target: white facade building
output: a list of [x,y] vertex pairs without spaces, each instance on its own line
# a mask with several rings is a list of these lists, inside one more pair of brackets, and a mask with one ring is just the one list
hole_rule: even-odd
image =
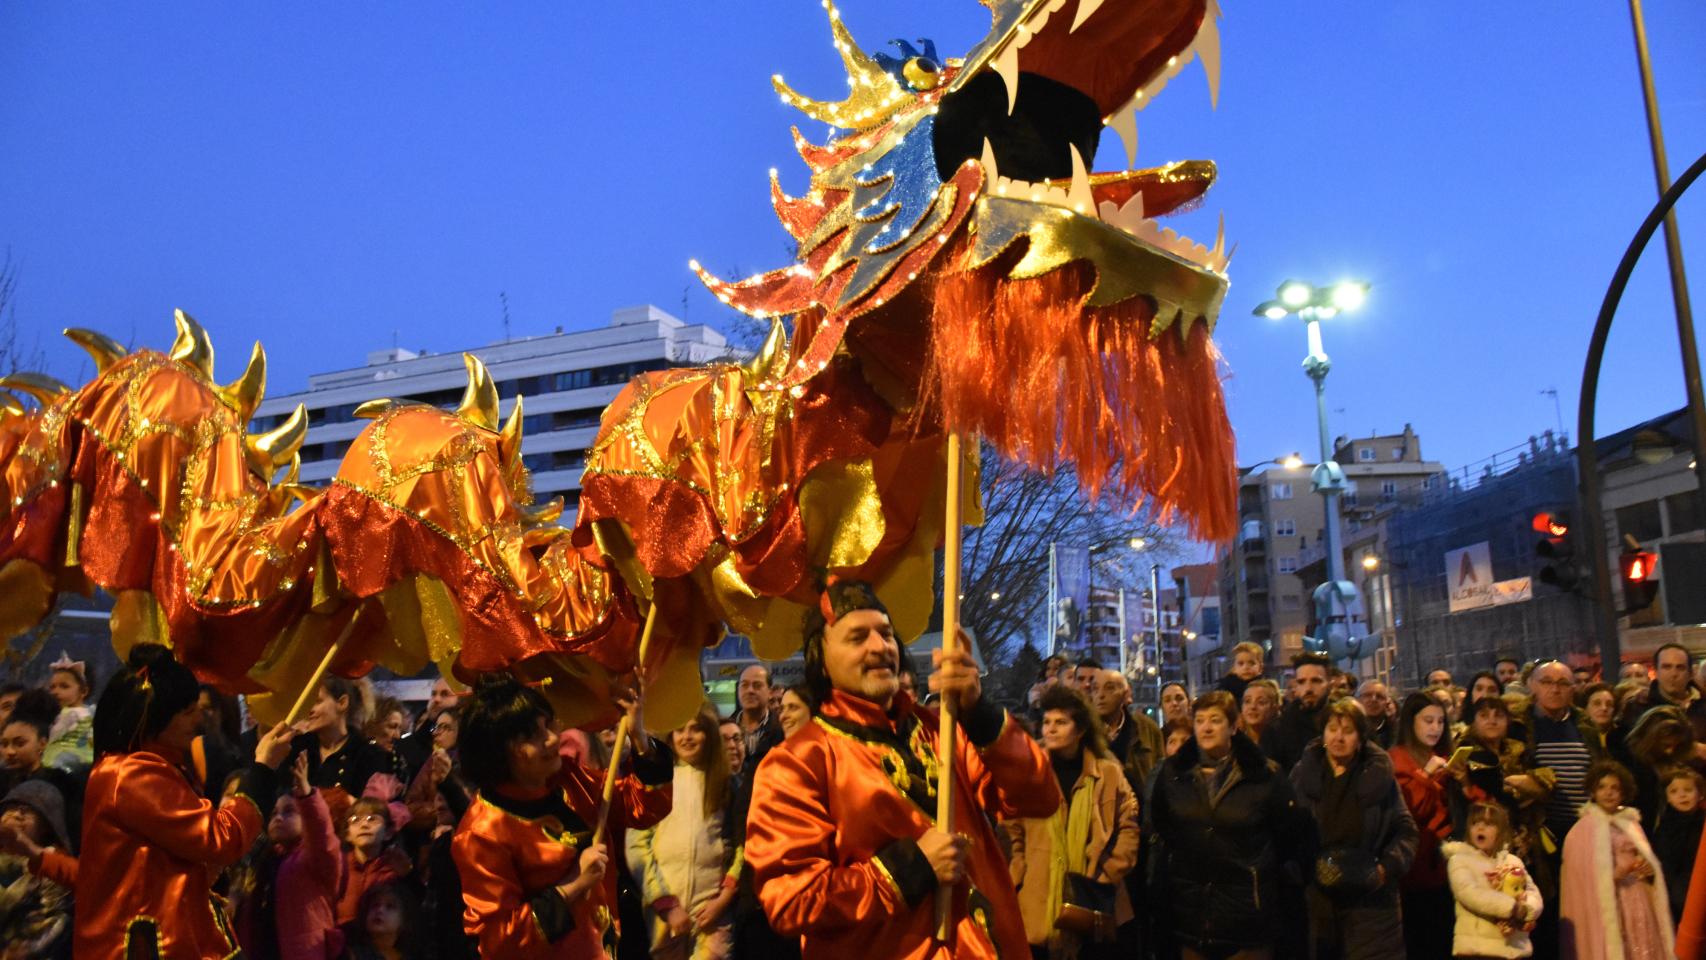
[[[535,497],[542,502],[559,495],[565,499],[565,522],[573,522],[585,454],[595,438],[603,410],[632,377],[643,372],[744,357],[713,327],[687,324],[651,305],[617,309],[605,327],[514,339],[468,349],[485,363],[501,396],[500,417],[508,417],[518,393],[524,397],[523,461],[531,473]],[[310,425],[301,453],[301,482],[322,486],[332,478],[351,441],[371,422],[352,416],[357,405],[376,399],[416,400],[451,410],[459,403],[468,380],[460,351],[432,355],[394,347],[368,354],[366,366],[311,375],[306,391],[267,397],[257,411],[255,431],[271,430],[300,403],[306,406]]]

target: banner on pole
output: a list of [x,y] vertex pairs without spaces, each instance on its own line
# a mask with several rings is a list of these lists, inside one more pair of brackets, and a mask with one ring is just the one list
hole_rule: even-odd
[[1088,548],[1051,544],[1050,645],[1055,651],[1076,646],[1080,637],[1083,618],[1088,607],[1090,579],[1090,556]]

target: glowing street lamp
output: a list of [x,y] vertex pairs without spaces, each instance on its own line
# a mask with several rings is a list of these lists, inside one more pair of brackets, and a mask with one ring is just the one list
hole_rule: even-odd
[[[1369,285],[1361,281],[1346,280],[1320,287],[1290,278],[1278,287],[1275,298],[1257,305],[1252,313],[1275,321],[1294,315],[1305,321],[1309,353],[1301,364],[1314,385],[1321,456],[1311,475],[1313,489],[1323,497],[1325,513],[1324,538],[1330,580],[1316,589],[1313,597],[1322,636],[1341,658],[1354,659],[1360,649],[1360,635],[1352,635],[1362,606],[1354,585],[1345,578],[1344,561],[1339,545],[1339,498],[1347,486],[1341,467],[1334,461],[1324,395],[1324,381],[1332,366],[1322,341],[1320,321],[1361,308],[1366,302]],[[1364,568],[1372,571],[1369,560],[1378,565],[1378,558],[1364,558]]]

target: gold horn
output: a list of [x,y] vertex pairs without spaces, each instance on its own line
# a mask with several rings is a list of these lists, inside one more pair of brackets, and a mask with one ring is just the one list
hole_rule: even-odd
[[0,414],[17,415],[23,415],[25,410],[21,402],[9,393],[0,392]]
[[759,351],[754,358],[742,367],[744,385],[749,388],[778,379],[785,373],[790,360],[790,346],[786,330],[780,317],[773,317],[770,330]]
[[96,365],[98,374],[103,373],[119,360],[126,356],[128,352],[124,347],[108,336],[95,331],[83,328],[65,328],[63,334],[90,354]]
[[28,395],[35,399],[43,409],[59,398],[71,392],[66,384],[48,375],[32,372],[17,372],[0,378],[0,387]]
[[523,399],[518,393],[510,415],[499,433],[498,450],[500,461],[505,467],[511,467],[519,461],[522,443],[523,423]]
[[248,434],[244,439],[246,459],[251,469],[269,483],[278,468],[287,464],[300,450],[308,429],[308,421],[305,406],[299,403],[282,424],[272,430],[259,434]]
[[498,430],[498,416],[499,396],[497,387],[483,362],[471,353],[463,353],[469,380],[463,397],[455,412],[460,417],[484,429],[494,431]]
[[174,310],[174,318],[177,334],[169,353],[170,358],[178,361],[200,372],[208,379],[212,379],[214,367],[214,353],[210,338],[205,329],[196,321],[182,310]]
[[565,505],[561,496],[557,496],[542,504],[538,504],[528,507],[518,507],[518,512],[521,523],[525,526],[541,526],[554,523],[559,520],[563,513]]
[[215,388],[218,395],[237,411],[241,423],[247,423],[253,416],[265,392],[266,369],[266,357],[262,345],[257,341],[254,345],[249,362],[242,377],[229,385]]
[[398,405],[397,401],[387,398],[365,401],[356,407],[352,413],[355,418],[362,419],[376,419],[393,407]]
[[841,56],[848,76],[850,91],[847,99],[837,103],[818,101],[800,95],[787,85],[779,75],[772,76],[773,85],[785,102],[817,120],[842,129],[865,129],[879,125],[912,99],[900,82],[860,49],[845,26],[833,4],[826,1],[835,45]]

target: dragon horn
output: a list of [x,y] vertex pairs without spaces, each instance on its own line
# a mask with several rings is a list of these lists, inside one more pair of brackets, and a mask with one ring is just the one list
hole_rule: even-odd
[[308,421],[305,405],[299,403],[282,424],[272,430],[259,434],[250,434],[244,437],[245,454],[248,464],[256,473],[269,482],[276,471],[297,456],[307,433]]
[[253,347],[250,359],[243,376],[229,385],[215,388],[218,395],[237,411],[240,421],[246,423],[251,419],[265,392],[266,358],[262,345],[257,341]]
[[486,430],[498,431],[498,416],[499,396],[497,387],[483,362],[471,353],[463,353],[469,381],[461,402],[455,412],[460,417]]
[[214,352],[209,335],[201,325],[182,310],[174,310],[174,318],[177,334],[168,356],[182,363],[212,380],[214,367]]
[[0,392],[0,415],[23,415],[25,410],[21,402],[9,393]]
[[518,507],[519,518],[524,526],[541,526],[556,522],[564,512],[564,500],[558,496],[542,504],[537,504],[530,507]]
[[499,434],[498,447],[500,462],[506,467],[512,466],[519,461],[522,443],[523,423],[523,399],[518,393],[510,415]]
[[393,407],[398,405],[396,400],[387,398],[367,401],[357,406],[352,413],[355,418],[362,419],[376,419]]
[[44,408],[59,398],[71,392],[67,385],[53,377],[43,374],[31,372],[17,372],[0,378],[0,388],[10,389],[31,396]]
[[63,334],[90,354],[96,365],[98,374],[103,373],[129,352],[124,347],[108,336],[92,330],[81,328],[65,328]]
[[784,374],[790,361],[790,346],[783,323],[779,317],[773,317],[770,330],[757,355],[742,367],[744,385],[749,389],[762,383],[776,380]]
[[812,100],[797,93],[785,83],[779,74],[772,77],[772,84],[784,101],[816,120],[845,129],[865,129],[879,124],[912,99],[895,78],[879,62],[859,48],[832,3],[826,1],[834,41],[848,75],[850,92],[846,100],[836,103]]

